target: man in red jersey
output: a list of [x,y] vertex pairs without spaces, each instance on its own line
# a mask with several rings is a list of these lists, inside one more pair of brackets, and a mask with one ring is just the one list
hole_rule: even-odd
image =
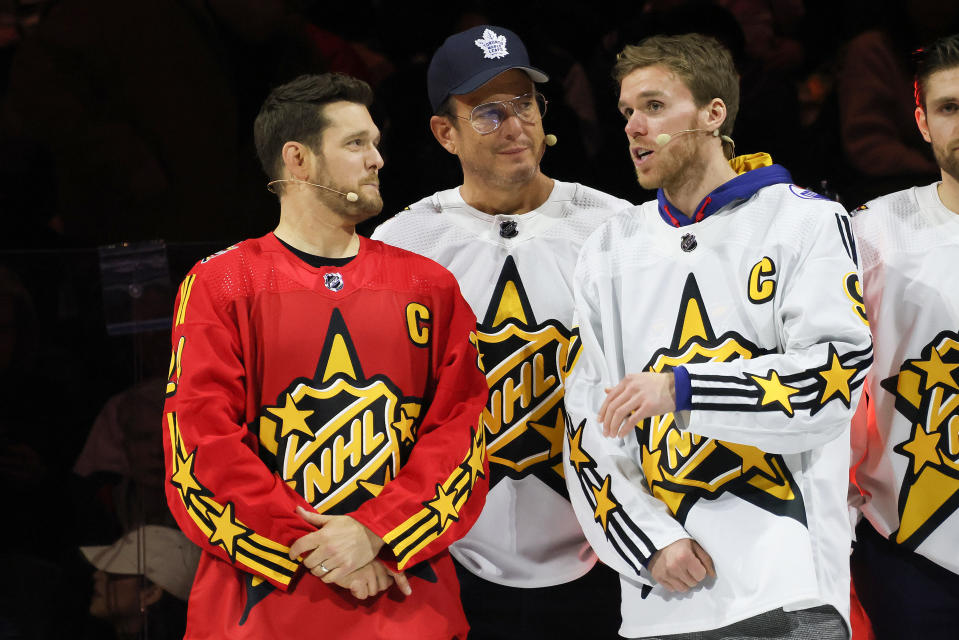
[[356,224],[380,212],[378,130],[368,112],[373,93],[364,82],[338,74],[300,77],[272,91],[254,124],[260,160],[280,201],[280,221],[274,233],[237,244],[198,263],[182,283],[174,312],[173,349],[164,415],[168,502],[182,529],[204,551],[189,602],[187,638],[463,638],[468,631],[447,546],[467,531],[484,505],[488,471],[483,434],[476,426],[488,393],[475,345],[475,318],[450,273],[430,260],[356,235]]

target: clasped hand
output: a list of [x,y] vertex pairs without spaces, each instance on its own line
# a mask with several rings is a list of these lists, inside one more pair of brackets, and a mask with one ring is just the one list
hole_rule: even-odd
[[649,417],[667,414],[675,411],[676,406],[674,377],[672,373],[658,373],[644,372],[626,375],[616,386],[606,390],[607,396],[599,410],[598,419],[602,426],[604,436],[623,438],[642,420]]
[[412,593],[405,573],[392,571],[375,557],[385,542],[352,517],[345,515],[334,516],[315,513],[298,507],[298,514],[307,522],[317,527],[317,531],[308,534],[296,540],[289,550],[291,559],[300,561],[314,575],[327,584],[334,584],[350,590],[355,598],[364,599],[384,591],[395,582],[405,596]]

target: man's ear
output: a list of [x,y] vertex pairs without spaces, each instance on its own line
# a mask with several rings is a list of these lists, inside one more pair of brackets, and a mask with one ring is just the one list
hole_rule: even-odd
[[140,590],[140,604],[141,610],[143,610],[160,600],[164,592],[160,586],[155,584],[150,584],[149,586],[145,587]]
[[434,115],[430,120],[430,127],[433,134],[437,141],[450,153],[456,155],[455,125],[446,117]]
[[714,98],[702,109],[703,127],[710,130],[718,130],[722,126],[726,119],[727,115],[727,109],[723,100],[719,98]]
[[929,132],[928,124],[925,112],[921,106],[917,106],[915,110],[915,117],[918,128],[922,136],[925,141],[931,143],[931,138]]
[[286,169],[290,176],[296,179],[304,180],[308,178],[311,169],[310,165],[311,159],[308,147],[299,142],[289,141],[284,144],[281,151],[281,155]]

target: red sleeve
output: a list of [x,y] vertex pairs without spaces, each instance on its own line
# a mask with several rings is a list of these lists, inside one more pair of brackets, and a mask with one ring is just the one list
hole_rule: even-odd
[[443,550],[466,533],[481,513],[488,487],[488,466],[484,431],[478,424],[487,401],[488,386],[479,361],[475,333],[475,316],[461,295],[453,277],[447,273],[449,284],[437,290],[432,303],[435,315],[429,326],[432,333],[432,393],[411,455],[394,480],[387,484],[378,496],[369,500],[350,515],[383,539],[392,554],[395,567],[401,569],[419,563]]
[[311,507],[273,473],[255,454],[256,439],[245,426],[247,377],[239,332],[247,319],[237,309],[244,299],[225,301],[215,299],[216,283],[210,282],[209,272],[200,268],[189,274],[180,287],[174,309],[173,348],[163,418],[165,460],[167,473],[166,491],[168,504],[181,529],[200,547],[240,569],[263,578],[281,589],[286,589],[299,565],[288,558],[288,546],[300,537],[315,530],[295,513],[296,506]]

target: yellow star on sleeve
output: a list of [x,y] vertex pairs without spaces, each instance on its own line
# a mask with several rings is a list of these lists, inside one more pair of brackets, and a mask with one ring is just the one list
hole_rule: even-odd
[[185,458],[182,458],[179,450],[177,450],[174,459],[174,471],[171,477],[171,482],[178,487],[182,497],[185,502],[188,495],[192,492],[201,493],[203,488],[199,483],[194,475],[193,469],[195,458],[195,450]]
[[436,495],[434,499],[427,502],[427,506],[434,510],[438,515],[440,529],[444,529],[447,525],[448,520],[458,520],[458,510],[455,505],[456,492],[454,490],[447,493],[441,485],[436,484]]
[[790,400],[791,396],[799,392],[799,389],[788,386],[781,382],[777,372],[770,369],[769,378],[764,378],[754,375],[750,376],[763,392],[763,396],[760,400],[760,405],[765,406],[774,403],[779,403],[787,414],[791,416],[793,413]]
[[953,377],[953,371],[959,367],[959,363],[944,362],[941,357],[938,351],[933,347],[928,360],[923,360],[913,361],[914,365],[926,373],[926,380],[925,389],[928,390],[938,383],[955,389],[959,389]]
[[825,386],[819,403],[824,404],[831,399],[834,395],[839,394],[844,398],[847,404],[850,402],[851,394],[849,382],[857,370],[853,367],[849,368],[843,368],[836,351],[831,351],[831,357],[830,368],[823,371],[818,371],[818,375],[822,377],[825,381]]
[[594,462],[590,456],[584,452],[581,446],[581,441],[586,422],[584,420],[568,439],[569,445],[569,456],[570,462],[579,474],[584,464],[590,464]]
[[[485,448],[480,440],[478,444],[474,438],[469,456],[466,461],[468,470],[470,475],[469,487],[473,485],[478,477],[485,477],[484,472],[484,456]],[[482,425],[478,428],[484,428]]]
[[290,394],[286,394],[284,407],[268,407],[267,411],[277,417],[281,423],[281,437],[288,437],[292,432],[297,432],[312,440],[315,436],[312,430],[306,423],[306,418],[313,414],[314,410],[304,410],[297,407],[295,401]]
[[609,512],[615,509],[619,506],[611,497],[609,494],[611,478],[607,474],[601,488],[591,487],[593,493],[596,500],[596,505],[594,513],[594,519],[601,524],[604,531],[607,531]]
[[210,535],[209,540],[211,544],[220,544],[232,560],[234,558],[236,550],[236,539],[251,531],[239,523],[234,518],[233,507],[233,503],[227,503],[219,514],[214,511],[209,514],[213,529]]
[[913,468],[913,473],[917,475],[926,464],[934,465],[938,465],[942,463],[937,447],[940,437],[940,432],[935,432],[931,434],[927,433],[921,424],[916,424],[911,439],[901,445],[902,450],[906,451],[912,458]]

